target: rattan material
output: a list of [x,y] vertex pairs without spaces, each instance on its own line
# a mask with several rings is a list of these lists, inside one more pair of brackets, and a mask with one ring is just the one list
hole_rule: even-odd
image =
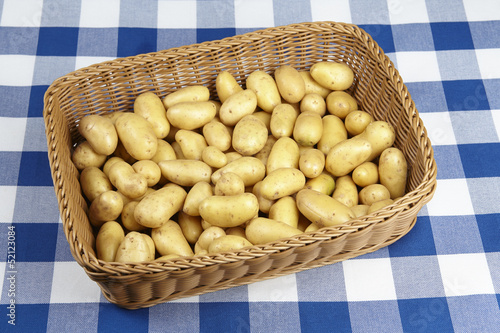
[[[436,166],[430,141],[410,95],[394,65],[369,35],[357,26],[331,22],[297,24],[267,29],[225,39],[104,62],[68,74],[54,81],[45,94],[44,116],[48,146],[48,155],[65,233],[75,260],[82,266],[90,278],[100,286],[105,297],[119,306],[131,309],[146,307],[178,298],[201,294],[292,273],[341,261],[385,247],[406,234],[414,225],[418,211],[432,198],[436,185]],[[304,71],[313,64],[325,60],[343,62],[349,65],[355,73],[355,81],[350,90],[362,110],[368,111],[378,120],[386,120],[396,128],[395,146],[401,149],[408,161],[409,173],[406,195],[387,208],[340,226],[324,228],[318,231],[232,253],[131,265],[101,261],[96,258],[94,248],[95,236],[86,214],[87,207],[78,182],[78,172],[71,160],[71,153],[75,144],[81,140],[76,127],[83,114],[129,111],[136,96],[145,91],[152,91],[162,97],[180,87],[190,85],[206,85],[215,99],[215,77],[221,70],[229,70],[242,86],[247,76],[255,70],[263,70],[272,74],[277,66],[287,64]]]

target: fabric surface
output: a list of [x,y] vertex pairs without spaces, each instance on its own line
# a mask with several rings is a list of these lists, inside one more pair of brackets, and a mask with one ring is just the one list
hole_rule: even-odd
[[[3,278],[0,303],[0,331],[49,332],[298,332],[452,332],[498,332],[500,327],[500,64],[500,2],[493,0],[411,0],[337,0],[289,1],[285,0],[183,1],[82,0],[69,2],[60,0],[0,0],[0,274]],[[353,23],[365,29],[376,40],[398,69],[414,100],[432,142],[438,167],[436,192],[432,201],[420,211],[415,227],[399,241],[373,253],[339,263],[249,285],[178,300],[139,310],[124,310],[106,301],[97,286],[73,259],[62,227],[48,162],[43,119],[43,94],[55,79],[76,69],[102,61],[231,36],[263,28],[294,23],[324,20]]]

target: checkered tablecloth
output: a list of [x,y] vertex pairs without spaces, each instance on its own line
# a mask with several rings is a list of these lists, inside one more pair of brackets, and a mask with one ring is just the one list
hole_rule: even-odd
[[[500,0],[310,0],[144,1],[122,0],[0,0],[0,275],[4,278],[1,286],[0,331],[49,332],[299,332],[328,332],[500,332]],[[124,310],[106,301],[100,291],[73,259],[63,231],[49,168],[42,113],[44,92],[55,79],[76,69],[102,61],[220,38],[268,27],[300,22],[324,20],[355,23],[370,33],[394,63],[411,93],[432,141],[438,168],[437,190],[431,202],[420,211],[416,225],[407,235],[394,244],[370,254],[340,263],[248,285],[179,300],[136,311]]]

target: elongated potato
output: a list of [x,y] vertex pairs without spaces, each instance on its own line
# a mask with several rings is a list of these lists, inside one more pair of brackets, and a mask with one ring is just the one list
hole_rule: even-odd
[[269,200],[276,200],[283,197],[293,195],[304,187],[306,179],[303,173],[299,170],[295,168],[281,168],[273,171],[266,176],[262,181],[260,192],[263,197]]
[[175,254],[181,256],[193,256],[194,254],[189,243],[186,239],[179,224],[172,220],[168,220],[168,221],[158,227],[152,229],[151,236],[154,242],[156,249],[160,255],[164,256],[165,255]]
[[111,183],[122,193],[127,197],[132,199],[137,198],[143,196],[146,192],[148,188],[148,183],[146,177],[143,175],[135,172],[134,168],[131,165],[124,161],[117,161],[109,167],[108,174]]
[[349,88],[352,84],[354,79],[354,74],[350,67],[343,63],[331,62],[325,61],[315,63],[311,66],[310,71],[312,78],[322,86],[327,88],[331,90],[345,90]]
[[213,240],[210,244],[208,248],[208,253],[213,253],[228,252],[237,250],[241,249],[245,247],[252,246],[253,244],[245,238],[240,236],[234,235],[225,235]]
[[177,128],[187,130],[194,130],[202,127],[213,119],[216,115],[217,110],[215,104],[209,101],[197,102],[182,102],[173,105],[167,109],[166,114],[169,123]]
[[319,114],[312,112],[301,112],[298,116],[295,122],[293,132],[293,137],[298,144],[304,146],[308,147],[313,146],[318,143],[322,136],[323,132],[323,127],[322,118]]
[[96,239],[97,258],[106,261],[111,262],[115,261],[117,251],[125,236],[124,231],[120,224],[115,221],[108,221],[102,225],[98,232]]
[[331,90],[327,88],[322,86],[312,78],[310,71],[306,70],[302,70],[304,71],[299,71],[299,72],[303,79],[305,83],[305,93],[307,94],[316,93],[314,94],[319,94],[322,98],[326,98],[327,96],[331,91]]
[[333,192],[335,188],[335,181],[333,177],[329,174],[324,172],[318,176],[307,180],[305,185],[304,188],[314,190],[323,193],[327,195],[331,195]]
[[274,76],[278,90],[282,98],[289,103],[297,103],[301,101],[305,94],[305,83],[302,77],[298,71],[291,66],[287,65],[281,65],[274,71]]
[[186,159],[178,159],[176,160],[167,160],[159,162],[158,165],[163,176],[170,181],[181,186],[192,186],[199,182],[209,182],[212,174],[212,169],[209,165],[202,161]]
[[281,103],[274,108],[271,114],[270,124],[270,128],[272,135],[276,138],[287,137],[291,137],[293,133],[294,125],[299,113],[293,106],[287,103]]
[[133,109],[135,113],[141,116],[147,120],[152,126],[157,138],[161,139],[165,138],[168,134],[170,130],[170,124],[167,119],[166,114],[166,110],[160,98],[155,93],[151,92],[144,92],[139,95],[134,101]]
[[104,192],[109,191],[113,189],[112,185],[105,173],[100,169],[94,166],[90,166],[82,170],[80,176],[80,183],[84,194],[87,199],[91,202],[100,194]]
[[235,125],[232,138],[232,145],[235,150],[244,156],[250,156],[259,152],[266,144],[268,135],[268,130],[262,121],[253,115],[246,115]]
[[85,138],[96,152],[96,153],[104,155],[111,155],[116,149],[118,142],[118,135],[112,121],[108,118],[97,115],[89,115],[82,118],[79,123],[78,130],[81,135]]
[[246,89],[235,93],[229,97],[222,104],[219,112],[219,116],[222,123],[228,126],[233,126],[240,120],[245,116],[252,114],[256,110],[257,106],[257,97],[254,91],[250,89]]
[[200,216],[211,225],[221,227],[232,227],[239,226],[258,215],[259,205],[256,196],[251,193],[244,193],[230,196],[216,196],[216,195],[208,197],[200,203],[199,208]]
[[126,234],[118,249],[116,254],[115,261],[119,262],[123,262],[138,263],[152,260],[155,258],[151,258],[151,253],[150,244],[145,235],[139,232],[132,231]]
[[394,143],[395,139],[395,131],[392,125],[384,121],[374,121],[369,124],[362,133],[356,137],[362,138],[370,142],[372,148],[372,152],[367,160],[371,161],[380,155],[384,149],[391,147]]
[[72,154],[72,161],[75,166],[78,170],[82,170],[88,167],[92,166],[100,168],[106,161],[107,157],[106,155],[97,153],[91,146],[87,141],[83,141],[76,147]]
[[182,155],[187,159],[196,160],[201,160],[203,150],[208,146],[204,137],[200,134],[194,131],[181,129],[176,133],[175,138],[176,141],[179,145],[182,151]]
[[279,168],[299,168],[300,150],[298,145],[296,141],[289,137],[281,137],[276,141],[272,147],[267,160],[266,166],[266,170],[267,174],[268,174]]
[[199,216],[199,205],[201,201],[208,197],[213,195],[213,191],[212,186],[209,182],[201,181],[192,186],[187,195],[182,209],[184,213],[193,216]]
[[224,152],[231,147],[232,129],[225,125],[218,119],[214,119],[208,123],[204,125],[202,131],[206,141],[209,146],[213,146]]
[[226,154],[214,146],[208,146],[203,149],[201,157],[201,160],[211,167],[217,169],[222,167],[226,165],[227,163],[227,158]]
[[297,235],[302,233],[302,231],[287,224],[286,223],[262,217],[258,217],[250,221],[247,226],[245,231],[246,237],[252,244],[263,244],[275,241],[280,239],[287,238]]
[[265,165],[258,159],[254,157],[250,156],[244,156],[230,162],[225,166],[212,173],[211,180],[215,185],[222,175],[227,172],[232,172],[236,174],[241,177],[244,182],[245,186],[252,186],[256,183],[261,180],[265,177],[266,169]]
[[89,219],[92,225],[96,227],[101,227],[105,222],[115,220],[119,217],[123,208],[123,201],[120,195],[114,190],[104,192],[97,196],[91,204],[89,210]]
[[257,97],[257,105],[263,110],[267,112],[271,113],[275,106],[281,103],[281,97],[278,88],[274,79],[271,75],[261,70],[258,70],[253,72],[247,77],[246,82],[246,88],[254,91]]
[[208,88],[204,86],[198,85],[190,86],[183,87],[165,96],[162,101],[166,109],[167,109],[176,104],[184,102],[204,102],[208,101],[210,97],[210,93]]
[[302,172],[307,178],[314,178],[318,176],[323,172],[325,164],[325,157],[324,153],[317,149],[313,148],[308,148],[301,152],[299,160],[299,168]]
[[352,207],[358,204],[358,190],[356,185],[352,179],[351,175],[347,175],[336,178],[336,186],[334,191],[332,197],[338,201],[349,207]]
[[136,207],[134,211],[134,216],[137,223],[149,228],[157,228],[164,224],[176,213],[181,210],[187,193],[181,186],[170,183],[163,187],[145,196]]
[[238,83],[234,77],[230,72],[226,71],[222,71],[217,75],[215,83],[217,95],[222,104],[232,95],[243,90],[243,89]]
[[405,194],[407,177],[407,163],[402,151],[395,147],[391,147],[384,150],[380,155],[378,168],[380,179],[380,183],[386,187],[389,190],[391,199],[395,199],[404,195]]
[[120,141],[123,145],[128,153],[134,158],[138,160],[151,159],[156,154],[158,139],[151,124],[143,117],[134,113],[125,113],[116,119],[115,125]]
[[325,169],[334,176],[338,177],[346,175],[368,159],[372,151],[370,142],[361,138],[355,137],[343,141],[331,148],[326,157]]
[[321,138],[317,144],[317,148],[322,151],[326,156],[332,147],[341,142],[348,139],[348,134],[344,125],[343,121],[338,117],[334,115],[325,115],[322,119],[323,126],[323,130]]
[[299,210],[306,218],[319,227],[332,226],[344,223],[355,217],[355,216],[351,209],[330,196],[314,190],[304,189],[297,193],[296,198],[297,206]]
[[201,216],[192,216],[187,214],[182,211],[178,212],[178,223],[182,231],[184,236],[189,243],[193,245],[196,243],[203,230],[201,223]]
[[298,209],[294,198],[290,196],[286,196],[279,199],[271,206],[268,214],[269,218],[275,220],[283,222],[295,228],[299,227],[298,226],[299,217],[300,213]]
[[174,150],[170,143],[162,139],[158,139],[157,150],[156,154],[150,159],[154,162],[158,163],[163,160],[171,160],[176,159],[176,155]]

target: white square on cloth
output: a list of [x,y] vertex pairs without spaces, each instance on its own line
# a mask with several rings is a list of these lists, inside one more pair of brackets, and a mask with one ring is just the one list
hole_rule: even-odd
[[157,19],[157,28],[162,29],[174,28],[177,29],[197,29],[197,7],[196,5],[197,1],[193,0],[189,0],[183,1],[179,0],[177,1],[162,1],[158,2]]
[[475,49],[476,56],[479,67],[480,72],[483,79],[500,79],[500,67],[498,61],[500,58],[500,49]]
[[2,15],[0,19],[0,26],[30,27],[39,27],[41,23],[42,12],[43,4],[43,0],[25,0],[21,1],[17,0],[4,0],[3,4]]
[[472,253],[470,254],[439,255],[438,260],[441,272],[445,292],[446,296],[461,296],[479,294],[494,294],[495,292],[485,253]]
[[55,262],[54,265],[53,280],[52,284],[53,286],[50,299],[50,303],[89,303],[100,302],[101,291],[98,285],[87,276],[82,267],[81,268],[77,262]]
[[496,109],[497,110],[491,110],[491,112],[496,131],[499,138],[500,138],[500,110]]
[[7,86],[31,86],[33,81],[33,77],[36,57],[28,55],[19,55],[16,54],[12,55],[0,55],[0,85]]
[[388,1],[388,7],[391,24],[397,24],[420,23],[425,23],[429,22],[429,19],[426,5],[424,0],[414,0],[412,1]]
[[23,146],[26,127],[27,122],[26,118],[0,117],[0,151],[23,151]]
[[108,0],[104,1],[100,0],[82,0],[81,4],[80,23],[80,27],[98,28],[115,27],[119,27],[120,5],[120,0]]
[[339,0],[335,1],[327,0],[310,0],[311,9],[312,21],[332,21],[350,23],[352,22],[351,11],[350,6],[348,0]]
[[343,261],[342,264],[344,269],[345,283],[346,287],[347,301],[361,301],[384,300],[397,300],[390,258],[378,258],[376,259],[358,259]]
[[421,118],[427,131],[428,137],[430,138],[432,145],[455,145],[457,144],[449,112],[443,112],[424,112],[419,114]]
[[274,19],[273,0],[257,0],[253,1],[249,0],[241,0],[239,1],[235,1],[234,7],[235,13],[235,24],[236,28],[263,28],[270,27],[274,26]]
[[432,51],[421,51],[417,52],[399,52],[396,54],[397,68],[405,83],[410,82],[442,81],[441,79],[436,52]]
[[437,188],[432,200],[426,205],[430,216],[445,216],[468,215],[474,215],[474,211],[469,192],[469,190],[466,179],[437,179]]
[[271,279],[260,281],[248,285],[248,296],[249,302],[297,302],[298,300],[296,277],[295,274],[291,274]]
[[7,223],[11,223],[13,219],[16,196],[17,186],[0,186],[0,200],[3,204],[3,209],[0,210],[0,221]]
[[467,17],[467,21],[483,21],[498,20],[499,4],[498,0],[463,0],[463,3]]

